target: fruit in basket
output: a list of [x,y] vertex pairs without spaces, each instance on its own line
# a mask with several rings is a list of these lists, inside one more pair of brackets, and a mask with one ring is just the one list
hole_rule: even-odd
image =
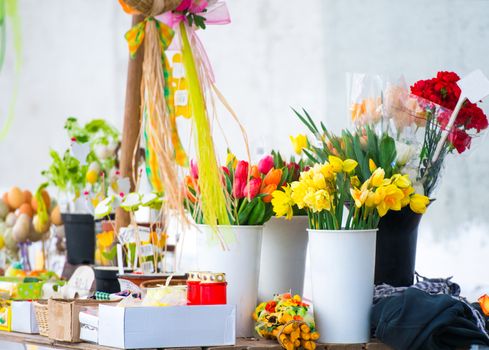
[[9,190],[8,195],[8,203],[11,208],[16,209],[20,207],[25,201],[25,198],[24,193],[20,188],[16,187],[13,187]]
[[31,228],[31,221],[30,217],[26,214],[20,214],[12,229],[12,231],[13,237],[16,242],[21,243],[27,241]]
[[23,193],[24,191],[24,203],[26,203],[31,204],[32,198],[33,197],[32,193],[28,190],[24,190]]
[[58,226],[63,224],[59,205],[56,205],[52,211],[50,215],[51,222],[55,225]]
[[0,199],[0,219],[4,220],[9,212],[9,206],[5,203],[3,199]]

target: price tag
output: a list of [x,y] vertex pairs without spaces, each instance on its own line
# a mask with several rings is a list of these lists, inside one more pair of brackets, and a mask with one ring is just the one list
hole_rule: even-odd
[[135,232],[133,227],[121,227],[119,231],[119,237],[123,244],[124,243],[131,243],[135,241],[134,238],[134,234]]
[[142,245],[140,248],[141,253],[139,254],[144,257],[149,256],[150,256],[154,255],[154,251],[153,246],[152,244],[145,244],[147,245]]
[[150,228],[148,227],[142,226],[138,226],[138,228],[139,238],[141,242],[149,242],[150,240]]

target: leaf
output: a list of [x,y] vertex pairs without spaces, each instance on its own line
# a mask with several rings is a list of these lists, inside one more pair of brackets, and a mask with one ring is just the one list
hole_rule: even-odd
[[304,154],[313,162],[316,163],[320,163],[320,161],[315,158],[308,150],[304,149],[303,150]]
[[292,109],[296,115],[309,130],[316,136],[317,136],[317,132],[315,126],[310,124],[302,115],[293,108]]
[[117,252],[117,246],[113,246],[108,252],[102,252],[102,256],[106,259],[108,260],[112,260],[115,259]]

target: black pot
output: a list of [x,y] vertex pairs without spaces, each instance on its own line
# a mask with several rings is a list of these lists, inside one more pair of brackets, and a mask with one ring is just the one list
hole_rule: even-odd
[[67,262],[73,265],[86,264],[94,264],[95,252],[95,228],[94,219],[91,214],[70,214],[66,213],[62,215],[65,230],[67,254]]
[[408,206],[399,211],[390,211],[379,221],[379,229],[377,233],[376,248],[375,283],[376,285],[384,283],[397,287],[406,286],[412,286],[414,279],[416,251],[418,228],[422,215],[414,213]]
[[[94,268],[96,284],[96,290],[99,291],[109,293],[117,293],[121,291],[120,285],[117,277],[118,275],[118,268],[110,266],[96,266]],[[132,270],[125,269],[124,272],[131,272]]]

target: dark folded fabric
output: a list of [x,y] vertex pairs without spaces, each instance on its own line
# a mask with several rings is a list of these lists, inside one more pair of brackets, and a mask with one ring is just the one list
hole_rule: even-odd
[[385,298],[379,301],[373,306],[372,315],[372,327],[376,338],[395,349],[403,350],[430,349],[452,349],[469,346],[473,344],[484,345],[489,345],[489,338],[478,328],[468,305],[448,295],[432,295],[415,288],[408,288],[400,295]]

